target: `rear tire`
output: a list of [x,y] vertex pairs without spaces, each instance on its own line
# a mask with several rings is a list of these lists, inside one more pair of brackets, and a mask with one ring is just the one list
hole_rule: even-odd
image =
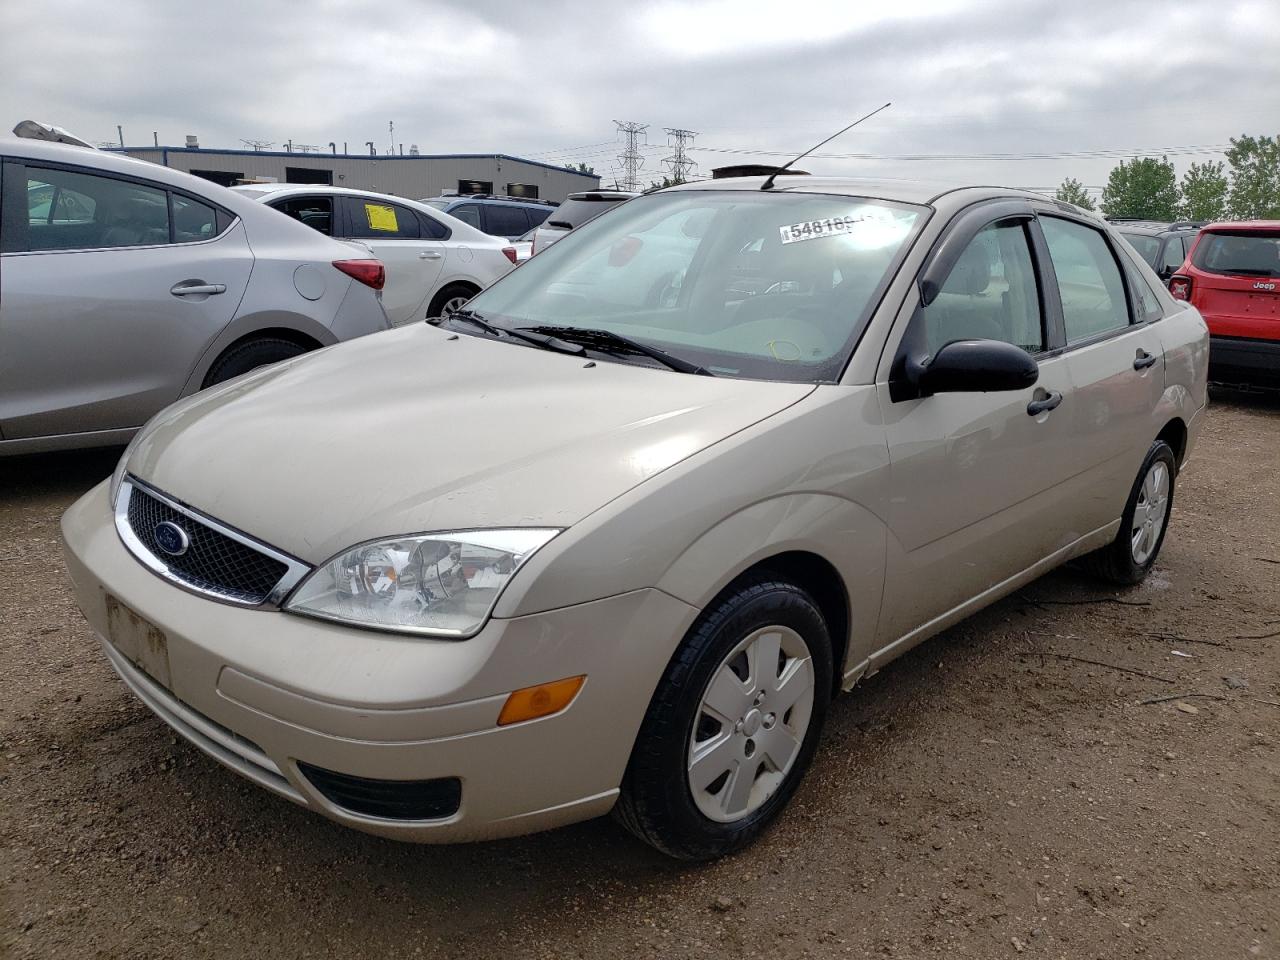
[[459,308],[478,293],[479,289],[472,285],[465,283],[451,283],[440,290],[432,300],[427,313],[427,318],[434,318],[443,316],[446,310],[453,310]]
[[1154,565],[1163,542],[1172,508],[1177,469],[1176,459],[1171,446],[1162,440],[1157,440],[1149,450],[1136,479],[1123,513],[1119,531],[1111,544],[1081,558],[1080,566],[1091,574],[1120,585],[1133,585],[1142,581]]
[[670,856],[685,860],[709,860],[746,847],[766,829],[793,795],[816,750],[833,685],[831,644],[826,624],[814,599],[798,585],[760,575],[732,587],[711,603],[680,645],[657,687],[633,749],[614,815],[630,832]]
[[309,351],[306,347],[294,342],[278,338],[259,338],[246,341],[231,348],[215,361],[203,380],[202,388],[207,388],[258,368],[298,356]]

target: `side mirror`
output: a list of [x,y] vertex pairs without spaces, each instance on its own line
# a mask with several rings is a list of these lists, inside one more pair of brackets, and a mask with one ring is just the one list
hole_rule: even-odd
[[1037,363],[1027,352],[1016,346],[1002,341],[984,339],[953,341],[941,347],[935,355],[913,371],[908,366],[908,375],[922,397],[944,392],[987,392],[1020,390],[1033,386],[1038,380],[1039,371]]

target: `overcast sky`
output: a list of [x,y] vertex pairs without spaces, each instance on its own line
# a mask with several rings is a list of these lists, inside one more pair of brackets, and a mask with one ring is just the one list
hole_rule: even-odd
[[[1280,20],[1275,0],[774,0],[299,0],[188,2],[181,0],[3,0],[0,4],[0,122],[5,130],[24,117],[53,122],[94,141],[114,140],[120,123],[128,144],[182,144],[185,134],[199,135],[201,146],[242,147],[241,139],[302,143],[389,147],[388,121],[395,120],[395,142],[418,145],[423,153],[502,152],[557,162],[586,161],[607,177],[617,170],[615,119],[649,123],[645,175],[661,176],[669,126],[698,131],[694,155],[702,174],[723,163],[782,159],[762,151],[797,152],[887,100],[894,106],[819,152],[874,155],[877,159],[811,158],[800,165],[812,172],[974,181],[1051,188],[1068,175],[1099,188],[1116,159],[1132,153],[1168,151],[1179,172],[1242,133],[1280,133]],[[1049,158],[1000,160],[995,155],[1050,154]]]

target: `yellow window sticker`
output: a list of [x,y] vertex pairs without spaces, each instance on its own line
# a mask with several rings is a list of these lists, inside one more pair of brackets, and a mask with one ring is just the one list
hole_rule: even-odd
[[374,231],[391,232],[398,232],[398,224],[395,209],[390,206],[371,203],[365,203],[364,207],[366,214],[369,228]]

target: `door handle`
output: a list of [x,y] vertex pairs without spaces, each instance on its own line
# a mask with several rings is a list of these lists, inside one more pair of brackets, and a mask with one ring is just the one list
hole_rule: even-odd
[[1151,354],[1139,347],[1137,354],[1132,366],[1136,370],[1142,370],[1150,367],[1156,363],[1158,358],[1157,355]]
[[178,297],[193,296],[210,296],[224,293],[227,289],[225,284],[215,283],[211,284],[195,282],[185,282],[174,285],[170,290],[171,294]]
[[1059,406],[1063,398],[1061,393],[1056,391],[1051,391],[1045,398],[1030,401],[1027,406],[1027,414],[1033,416],[1038,416],[1039,414],[1053,410]]
[[430,252],[421,252],[418,254],[418,258],[424,260],[437,260],[442,258],[442,253],[432,251]]

